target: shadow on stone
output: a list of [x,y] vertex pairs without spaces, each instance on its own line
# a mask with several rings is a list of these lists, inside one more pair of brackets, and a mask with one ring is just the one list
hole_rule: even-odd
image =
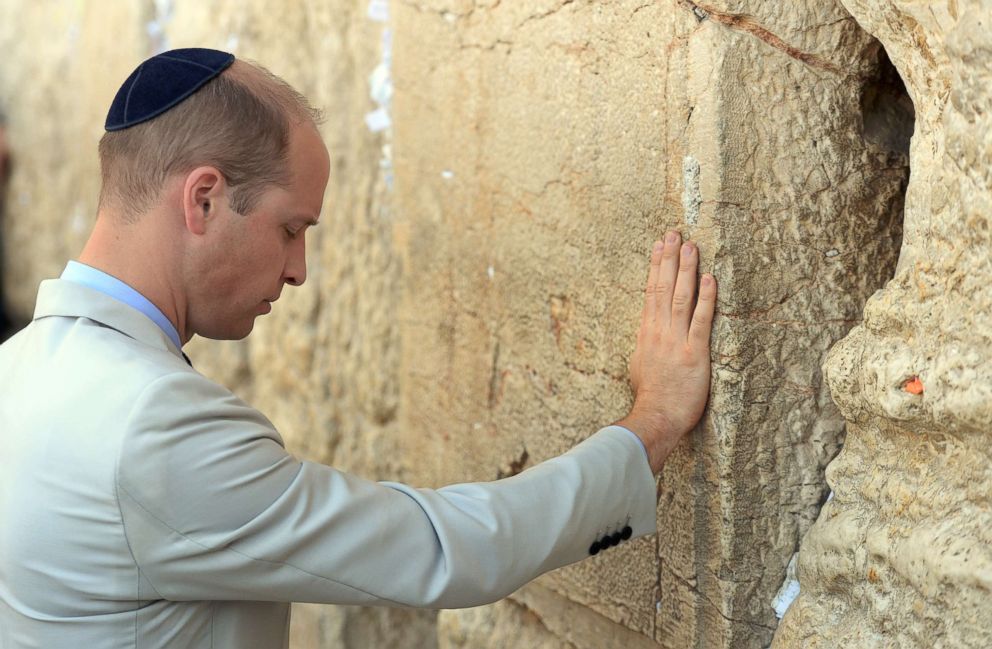
[[3,238],[4,224],[6,213],[6,198],[8,182],[11,170],[11,161],[7,152],[5,134],[6,120],[4,114],[0,110],[0,344],[7,339],[23,326],[14,322],[8,311],[4,293],[4,284],[3,280],[5,265]]
[[879,44],[877,52],[877,72],[875,77],[863,86],[861,99],[863,137],[868,141],[887,151],[906,157],[908,163],[910,141],[913,134],[915,122],[915,111],[913,103],[898,72],[890,60],[884,48]]

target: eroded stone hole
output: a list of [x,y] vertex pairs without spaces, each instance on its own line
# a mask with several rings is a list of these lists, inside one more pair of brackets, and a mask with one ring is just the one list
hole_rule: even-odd
[[865,50],[866,64],[860,92],[861,134],[867,155],[871,177],[865,189],[867,193],[861,202],[861,218],[867,220],[861,230],[861,236],[870,237],[871,241],[853,242],[861,246],[868,245],[873,251],[872,262],[851,270],[862,275],[865,288],[881,289],[894,275],[902,241],[905,196],[910,174],[910,145],[915,126],[915,110],[913,102],[900,75],[881,43],[875,41],[873,46]]
[[[863,267],[851,269],[864,277],[864,288],[878,290],[894,276],[902,240],[905,197],[910,173],[910,146],[915,127],[915,107],[902,79],[881,43],[877,42],[867,52],[868,60],[860,91],[861,133],[870,162],[874,163],[869,168],[876,173],[867,177],[863,192],[854,202],[860,215],[853,218],[868,220],[853,228],[860,236],[871,240],[851,242],[870,248],[872,253],[866,257],[870,262]],[[782,617],[800,590],[795,571],[798,552],[792,556],[785,581],[772,603],[778,618]],[[832,492],[826,491],[820,501],[818,511],[832,498]]]
[[[910,146],[915,127],[915,107],[902,79],[881,43],[875,40],[874,47],[867,49],[867,71],[860,90],[861,130],[867,153],[877,164],[871,165],[876,173],[868,182],[863,200],[858,201],[862,218],[870,220],[868,226],[860,230],[863,236],[871,237],[871,241],[859,243],[871,248],[870,262],[863,267],[853,269],[864,277],[864,286],[873,292],[883,287],[894,275],[902,242],[905,197],[910,174]],[[832,494],[828,493],[820,504],[821,508]]]
[[890,60],[884,48],[878,43],[876,55],[875,75],[864,84],[861,94],[862,130],[865,140],[884,150],[890,151],[893,155],[903,159],[908,167],[909,149],[915,123],[915,111],[913,103],[898,72]]

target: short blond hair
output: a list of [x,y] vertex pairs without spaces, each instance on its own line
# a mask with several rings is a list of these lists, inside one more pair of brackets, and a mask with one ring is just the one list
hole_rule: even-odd
[[274,185],[285,186],[289,181],[288,155],[290,131],[294,125],[309,121],[316,126],[322,122],[322,115],[305,97],[283,80],[256,63],[237,59],[231,66],[178,105],[153,119],[122,130],[105,133],[98,144],[102,184],[99,208],[110,210],[131,223],[153,206],[168,178],[172,175],[186,173],[204,164],[217,167],[231,188],[231,208],[241,214],[250,214],[264,190]]

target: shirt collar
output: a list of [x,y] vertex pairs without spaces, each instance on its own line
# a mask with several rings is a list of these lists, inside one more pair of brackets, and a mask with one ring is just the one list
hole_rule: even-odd
[[139,311],[150,319],[165,333],[178,349],[182,348],[178,332],[169,319],[148,299],[132,287],[120,280],[102,271],[82,263],[70,260],[60,278],[96,290],[120,301]]

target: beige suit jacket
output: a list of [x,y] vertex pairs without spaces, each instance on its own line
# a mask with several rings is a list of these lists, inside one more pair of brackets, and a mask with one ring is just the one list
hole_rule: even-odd
[[621,428],[607,427],[564,454],[497,482],[460,484],[434,490],[366,480],[290,455],[272,424],[263,415],[190,367],[162,330],[140,312],[100,292],[63,280],[42,282],[33,322],[0,348],[0,649],[275,648],[287,646],[290,601],[456,609],[496,601],[540,574],[587,557],[594,540],[629,525],[631,538],[655,532],[656,483],[638,441]]

